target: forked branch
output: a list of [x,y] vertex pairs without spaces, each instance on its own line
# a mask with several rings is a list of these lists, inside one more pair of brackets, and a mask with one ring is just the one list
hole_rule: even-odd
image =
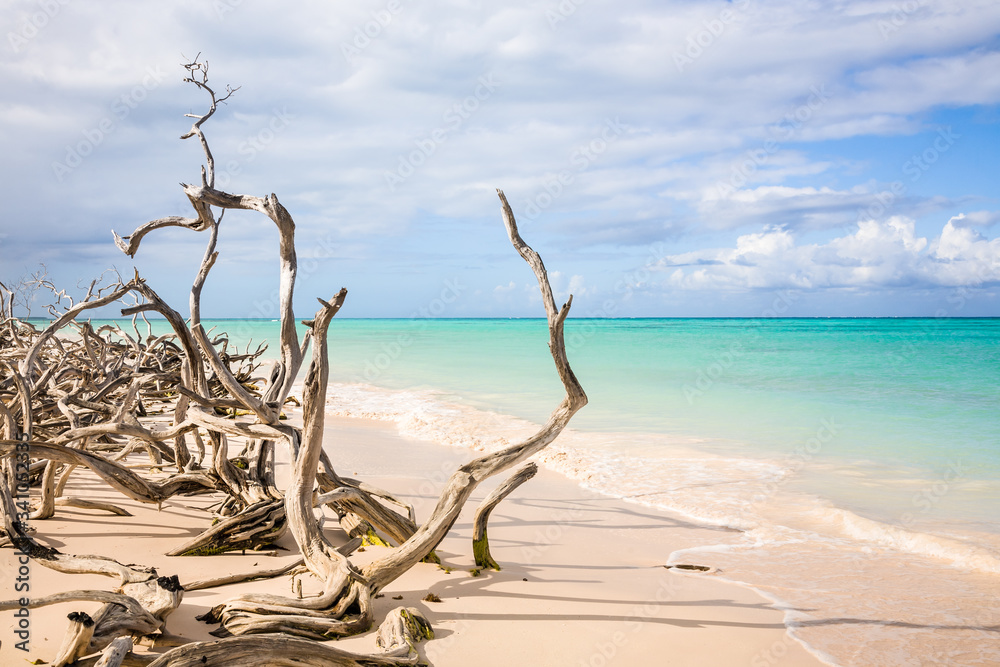
[[503,217],[511,242],[535,273],[546,309],[549,332],[549,348],[567,395],[542,427],[532,436],[521,442],[494,453],[476,459],[460,467],[449,479],[429,519],[401,546],[363,568],[362,573],[370,583],[373,592],[377,592],[408,570],[433,550],[445,536],[460,514],[462,508],[479,483],[514,466],[538,452],[553,441],[567,425],[574,414],[587,403],[586,394],[572,371],[566,354],[563,326],[571,306],[572,296],[560,309],[556,307],[546,270],[538,254],[520,238],[514,216],[503,192],[498,190],[502,206]]

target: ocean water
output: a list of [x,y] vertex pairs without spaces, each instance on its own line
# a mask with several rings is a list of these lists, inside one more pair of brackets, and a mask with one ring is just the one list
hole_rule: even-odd
[[[717,543],[664,555],[664,562],[710,565],[722,576],[754,587],[784,607],[791,634],[828,662],[843,665],[1000,665],[1000,465],[1000,319],[570,319],[566,326],[569,357],[591,403],[573,419],[572,428],[541,455],[543,463],[600,492],[679,513],[700,522],[727,527]],[[334,413],[395,421],[403,433],[461,447],[488,451],[531,433],[563,396],[548,351],[544,320],[344,320],[330,326],[331,382],[327,408]],[[239,342],[277,340],[277,321],[222,320],[210,322]],[[780,665],[781,646],[763,652],[755,665]]]

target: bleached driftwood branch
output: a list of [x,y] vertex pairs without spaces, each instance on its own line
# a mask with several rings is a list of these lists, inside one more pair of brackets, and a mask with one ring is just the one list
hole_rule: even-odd
[[[215,162],[202,126],[236,90],[219,97],[208,84],[207,63],[186,63],[187,80],[210,95],[209,108],[182,138],[197,137],[206,158],[199,185],[182,185],[196,216],[162,218],[139,225],[131,235],[114,239],[123,252],[134,257],[146,235],[171,225],[208,233],[204,256],[191,285],[187,320],[138,276],[103,287],[93,282],[79,303],[40,278],[64,308],[43,331],[13,318],[14,291],[0,284],[0,310],[9,315],[0,325],[0,546],[7,542],[47,567],[66,573],[97,573],[118,578],[117,591],[72,591],[31,601],[33,606],[88,601],[104,603],[93,619],[75,615],[59,658],[63,665],[109,646],[99,661],[106,664],[130,663],[131,639],[152,635],[171,643],[185,640],[167,634],[166,619],[183,601],[184,589],[175,577],[160,576],[151,568],[123,564],[109,557],[61,554],[25,531],[24,518],[41,521],[67,505],[116,510],[114,506],[62,497],[71,473],[85,469],[132,500],[159,505],[180,493],[215,493],[219,498],[215,525],[170,552],[173,556],[267,547],[289,530],[301,554],[300,561],[270,570],[203,579],[188,585],[193,590],[306,571],[320,581],[320,593],[308,597],[244,594],[210,610],[202,619],[223,626],[212,633],[227,639],[183,645],[156,658],[152,665],[412,665],[411,645],[433,634],[429,624],[412,609],[394,610],[379,632],[382,646],[400,655],[356,656],[312,641],[362,633],[375,625],[372,601],[384,588],[435,551],[480,483],[519,465],[551,443],[588,400],[568,361],[563,331],[573,298],[557,306],[542,258],[523,239],[505,195],[498,189],[502,218],[512,245],[536,276],[547,320],[550,353],[566,394],[536,433],[520,442],[462,464],[448,479],[432,512],[421,522],[411,505],[363,481],[341,477],[323,449],[329,369],[328,329],[346,299],[346,289],[323,301],[300,341],[292,305],[297,271],[294,220],[276,196],[237,195],[215,189]],[[262,350],[232,353],[226,336],[211,336],[201,321],[201,293],[218,258],[219,229],[229,209],[251,210],[267,216],[279,229],[279,355],[263,390],[254,374]],[[500,568],[490,556],[485,529],[491,510],[538,469],[529,462],[489,496],[476,514],[476,564]],[[118,301],[133,320],[134,337],[120,329],[79,323],[76,339],[55,335],[86,311]],[[303,386],[301,428],[282,421],[281,411],[311,347]],[[314,508],[332,506],[353,540],[338,548],[332,545]],[[288,446],[293,470],[288,489],[277,489],[273,475],[275,446]],[[135,318],[159,312],[173,332],[159,337],[141,335]],[[352,562],[351,554],[363,542],[396,545],[363,567]],[[11,484],[38,489],[36,507],[12,500]],[[149,474],[139,474],[128,458],[138,451],[150,455]],[[200,450],[196,461],[187,447],[192,440]],[[230,441],[243,449],[233,456]]]
[[521,485],[533,477],[537,472],[537,464],[530,462],[522,467],[490,493],[478,507],[474,517],[473,528],[473,553],[475,562],[478,567],[498,570],[502,569],[490,554],[487,526],[490,515],[494,508]]

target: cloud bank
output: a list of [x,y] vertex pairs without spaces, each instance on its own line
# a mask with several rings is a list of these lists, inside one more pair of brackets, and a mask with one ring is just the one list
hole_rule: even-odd
[[[529,296],[493,288],[524,281],[504,239],[494,188],[503,187],[532,242],[582,288],[581,308],[610,295],[623,276],[647,267],[649,248],[668,244],[670,256],[706,262],[702,275],[687,267],[644,304],[623,304],[623,314],[680,315],[671,290],[803,282],[817,290],[848,285],[911,285],[992,284],[975,273],[995,252],[996,220],[976,212],[998,209],[994,176],[1000,167],[1000,5],[992,1],[718,2],[631,0],[621,3],[537,0],[511,5],[373,0],[339,5],[310,0],[283,11],[240,0],[177,0],[142,6],[118,0],[92,5],[55,0],[16,0],[0,9],[7,31],[0,67],[0,133],[8,158],[0,168],[7,189],[0,252],[5,277],[30,271],[43,261],[62,285],[95,276],[109,266],[140,270],[173,303],[183,302],[205,240],[196,234],[170,231],[150,241],[133,263],[110,244],[111,229],[125,234],[149,219],[189,211],[176,182],[195,182],[202,157],[195,143],[178,141],[206,99],[181,79],[180,63],[201,52],[215,84],[242,86],[205,128],[220,168],[220,184],[236,192],[278,195],[295,217],[303,255],[316,260],[300,292],[303,307],[332,284],[350,286],[345,316],[405,315],[457,276],[472,287],[448,316],[534,314]],[[231,317],[254,313],[254,295],[272,290],[275,232],[253,216],[232,215],[224,226],[215,293],[206,293],[206,306]],[[903,219],[912,221],[912,237],[931,239],[923,249],[906,246]],[[955,258],[934,244],[960,243]],[[738,257],[770,266],[739,269]],[[715,314],[732,312],[721,298]]]

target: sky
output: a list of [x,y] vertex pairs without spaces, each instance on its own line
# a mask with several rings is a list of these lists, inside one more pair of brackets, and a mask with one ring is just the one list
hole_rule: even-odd
[[[0,2],[0,122],[3,211],[0,224],[0,281],[11,284],[40,270],[71,295],[95,278],[138,275],[183,314],[208,235],[174,227],[148,235],[133,260],[117,249],[112,238],[160,217],[194,215],[179,183],[198,183],[204,157],[196,140],[180,140],[209,97],[184,79],[183,63],[199,58],[209,63],[209,86],[239,88],[203,127],[217,162],[217,188],[237,194],[276,195],[295,219],[299,266],[295,305],[300,319],[312,316],[317,301],[348,288],[343,317],[543,317],[533,275],[506,240],[496,188],[507,193],[524,238],[543,256],[559,300],[573,293],[575,317],[1000,316],[1000,4],[993,0],[784,1],[523,0],[514,2],[391,0],[274,4],[240,0],[136,2],[67,0]],[[271,317],[277,312],[278,234],[271,220],[253,212],[229,211],[220,223],[219,258],[204,289],[203,314],[210,317]],[[33,315],[43,315],[44,294],[35,293]]]

